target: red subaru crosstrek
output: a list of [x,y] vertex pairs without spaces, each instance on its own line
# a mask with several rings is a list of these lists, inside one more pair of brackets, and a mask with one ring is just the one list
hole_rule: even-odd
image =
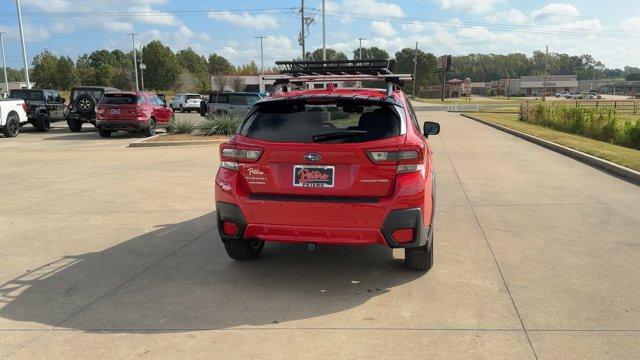
[[[425,271],[431,268],[433,260],[433,226],[435,191],[434,170],[428,136],[440,133],[438,123],[427,122],[421,127],[408,99],[399,88],[403,75],[393,75],[388,69],[393,61],[380,69],[348,61],[326,63],[321,70],[308,68],[318,62],[279,62],[280,66],[294,64],[296,69],[284,71],[278,80],[283,90],[255,104],[231,139],[220,146],[221,165],[215,180],[215,194],[219,233],[229,257],[239,260],[250,260],[259,257],[266,241],[305,243],[314,248],[319,244],[346,245],[363,245],[376,244],[405,249],[405,264],[408,268]],[[389,81],[387,89],[335,88],[331,82],[327,89],[286,90],[290,84],[324,80],[328,81],[383,80]],[[341,73],[341,76],[328,76],[327,73]],[[341,71],[332,71],[337,65]]]
[[152,92],[134,92],[105,93],[97,107],[96,126],[101,137],[110,137],[113,131],[141,132],[146,136],[153,136],[157,128],[165,128],[169,126],[174,118],[174,112],[167,104]]

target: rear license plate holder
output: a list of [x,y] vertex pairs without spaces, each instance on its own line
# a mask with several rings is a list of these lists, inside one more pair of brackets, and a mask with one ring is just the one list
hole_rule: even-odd
[[319,188],[333,188],[335,180],[335,166],[302,165],[294,165],[293,170],[293,186],[296,187]]

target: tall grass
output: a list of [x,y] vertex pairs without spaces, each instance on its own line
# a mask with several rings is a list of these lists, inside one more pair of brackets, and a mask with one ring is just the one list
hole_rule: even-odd
[[197,126],[197,131],[199,135],[206,136],[225,135],[229,136],[235,134],[243,118],[236,115],[226,114],[217,114],[208,116]]
[[586,108],[558,105],[550,105],[546,103],[530,103],[521,105],[520,114],[520,120],[525,122],[579,135],[619,145],[640,149],[640,117],[627,117],[616,114],[615,110],[604,108]]

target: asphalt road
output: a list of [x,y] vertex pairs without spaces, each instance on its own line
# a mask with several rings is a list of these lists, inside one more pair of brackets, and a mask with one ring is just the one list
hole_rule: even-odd
[[215,231],[212,184],[218,161],[216,149],[207,147],[127,148],[131,134],[101,140],[94,131],[72,134],[61,128],[47,134],[26,131],[15,139],[0,138],[0,171],[3,185],[0,206],[0,358],[23,359],[125,358],[208,359],[241,358],[536,359],[634,359],[640,356],[640,188],[565,157],[454,114],[421,111],[420,118],[440,121],[443,133],[432,139],[438,171],[435,266],[427,275],[403,269],[402,254],[382,247],[321,247],[313,254],[300,246],[268,244],[260,261],[239,264],[228,259]]

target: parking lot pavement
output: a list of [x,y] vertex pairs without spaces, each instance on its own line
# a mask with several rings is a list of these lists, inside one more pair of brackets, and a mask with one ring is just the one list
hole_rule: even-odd
[[379,247],[320,247],[316,253],[299,246],[268,244],[260,261],[239,264],[228,259],[217,235],[211,185],[217,166],[217,151],[214,147],[127,148],[131,134],[102,140],[90,132],[73,134],[60,128],[48,134],[25,132],[15,139],[0,139],[0,167],[5,185],[0,213],[0,358],[259,358],[349,358],[534,359],[637,358],[640,354],[640,238],[640,188],[552,152],[454,114],[427,112],[418,115],[442,123],[442,134],[432,139],[438,171],[435,266],[427,275],[402,268],[402,253]]

